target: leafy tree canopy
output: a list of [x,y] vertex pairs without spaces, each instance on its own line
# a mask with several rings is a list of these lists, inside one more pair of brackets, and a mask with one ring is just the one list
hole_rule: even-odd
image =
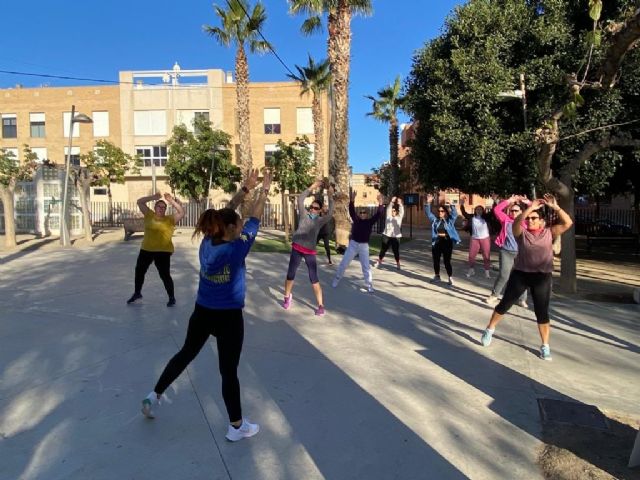
[[194,132],[189,131],[185,125],[178,125],[174,127],[171,138],[167,141],[168,151],[168,157],[164,172],[168,175],[171,188],[183,195],[193,199],[202,199],[207,197],[209,189],[209,179],[211,174],[212,188],[219,188],[228,193],[234,192],[241,177],[240,169],[231,163],[231,136],[222,130],[213,129],[210,121],[196,116],[194,120]]
[[92,185],[103,185],[107,186],[111,183],[123,184],[127,173],[134,174],[138,174],[142,166],[142,160],[137,156],[132,156],[125,153],[122,149],[110,142],[105,140],[97,140],[95,149],[82,156],[82,161],[88,173],[92,178]]
[[268,163],[268,167],[272,172],[272,177],[276,187],[276,192],[281,192],[288,189],[291,193],[304,191],[313,181],[313,163],[309,146],[309,141],[307,137],[298,138],[289,144],[279,140],[277,144],[278,150],[274,152],[273,158]]
[[13,153],[7,150],[0,148],[0,185],[7,187],[11,186],[20,181],[27,181],[32,179],[33,173],[36,167],[36,161],[37,155],[30,149],[28,145],[23,145],[25,160],[20,163]]

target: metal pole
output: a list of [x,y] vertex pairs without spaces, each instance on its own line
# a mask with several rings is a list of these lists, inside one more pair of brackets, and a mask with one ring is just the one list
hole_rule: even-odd
[[[522,100],[523,117],[523,121],[524,131],[526,134],[528,129],[527,112],[526,90],[525,79],[525,74],[521,72],[520,77],[520,89],[522,93],[521,102]],[[536,195],[535,181],[533,181],[531,185],[531,190],[532,198],[535,199]],[[534,165],[535,168],[535,162]]]
[[64,188],[62,194],[62,206],[60,214],[60,244],[63,246],[70,246],[70,241],[69,230],[67,220],[68,190],[68,183],[70,167],[70,161],[72,146],[73,131],[75,111],[75,105],[72,105],[70,120],[68,153],[65,160],[65,165]]
[[215,156],[215,151],[216,150],[212,149],[212,156],[210,172],[208,188],[207,195],[206,209],[209,209],[210,203],[210,194],[212,186],[212,177],[214,168]]

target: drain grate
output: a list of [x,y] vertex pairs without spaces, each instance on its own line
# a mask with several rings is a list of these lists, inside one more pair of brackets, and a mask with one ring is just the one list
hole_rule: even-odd
[[593,428],[603,430],[609,430],[609,425],[607,419],[596,406],[573,402],[559,400],[539,398],[538,403],[541,417],[543,423],[555,423]]

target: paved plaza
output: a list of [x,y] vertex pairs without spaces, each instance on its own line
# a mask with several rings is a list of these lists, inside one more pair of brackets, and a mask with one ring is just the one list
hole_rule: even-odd
[[[375,294],[362,293],[360,266],[354,261],[337,289],[329,287],[335,267],[320,267],[327,316],[315,318],[313,296],[304,265],[298,272],[291,311],[280,308],[288,255],[253,252],[248,258],[245,342],[239,370],[244,415],[262,426],[258,436],[232,444],[225,440],[227,417],[221,396],[215,342],[208,342],[192,365],[171,387],[154,421],[140,415],[140,401],[153,387],[164,365],[182,344],[194,302],[198,276],[197,246],[186,231],[176,237],[172,268],[178,304],[167,309],[164,289],[153,266],[149,270],[141,304],[125,305],[133,290],[133,272],[141,238],[64,249],[48,247],[0,252],[0,479],[455,479],[542,478],[535,459],[542,444],[538,398],[551,398],[581,402],[639,418],[640,308],[635,304],[595,300],[586,295],[552,297],[552,363],[538,359],[539,340],[533,311],[515,306],[498,328],[491,347],[483,348],[478,341],[492,310],[483,302],[494,279],[464,278],[463,251],[455,253],[454,271],[459,273],[455,287],[427,283],[432,274],[429,241],[420,238],[402,245],[403,271],[387,266],[374,272]],[[602,282],[602,291],[628,290],[638,277],[612,277],[594,267],[590,284]]]

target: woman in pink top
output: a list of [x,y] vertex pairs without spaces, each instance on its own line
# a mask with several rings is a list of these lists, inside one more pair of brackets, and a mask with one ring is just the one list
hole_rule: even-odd
[[[553,238],[560,236],[571,227],[573,222],[568,214],[558,206],[556,199],[551,194],[545,194],[543,199],[533,200],[526,210],[514,219],[512,230],[518,245],[518,252],[502,299],[495,308],[488,325],[481,338],[482,346],[489,346],[496,326],[522,293],[529,289],[533,300],[535,314],[542,343],[540,350],[540,357],[544,360],[552,360],[549,344],[550,324],[548,309],[551,291],[553,267]],[[546,226],[541,208],[545,205],[556,212],[559,219],[559,223],[550,227]]]

